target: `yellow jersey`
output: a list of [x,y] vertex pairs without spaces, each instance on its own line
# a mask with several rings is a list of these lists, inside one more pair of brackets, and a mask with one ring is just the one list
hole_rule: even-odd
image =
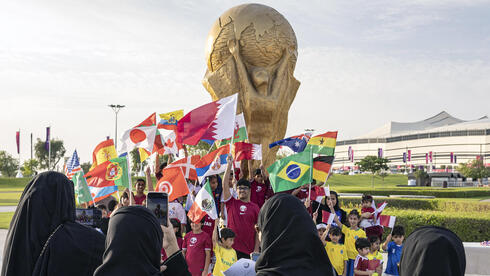
[[344,244],[335,243],[331,242],[327,242],[325,246],[325,250],[327,251],[327,254],[331,263],[335,269],[338,275],[342,275],[344,271],[344,265],[348,258],[345,246]]
[[[372,252],[368,253],[367,257],[369,261],[370,260],[380,260],[382,265],[383,261],[383,257],[381,252],[377,251],[376,252]],[[372,276],[379,276],[378,273],[373,273]]]
[[355,260],[357,255],[358,255],[358,252],[355,247],[355,241],[359,238],[366,238],[366,234],[365,231],[360,228],[356,229],[358,230],[353,230],[346,226],[342,226],[342,233],[346,234],[345,235],[345,241],[344,245],[345,245],[347,251],[347,255],[349,259]]
[[232,248],[228,249],[221,246],[217,244],[212,248],[216,257],[216,263],[213,270],[213,275],[215,275],[224,276],[223,272],[225,271],[232,265],[237,261],[237,256],[235,250]]

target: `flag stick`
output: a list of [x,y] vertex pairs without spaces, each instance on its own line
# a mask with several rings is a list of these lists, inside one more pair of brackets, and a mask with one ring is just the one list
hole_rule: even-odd
[[309,185],[308,198],[310,198],[311,194],[311,186],[313,171],[313,153],[311,147],[310,148],[310,181]]
[[[128,189],[131,194],[132,194],[132,182],[130,170],[130,164],[129,159],[130,155],[129,152],[126,152],[126,158],[128,174]],[[133,204],[132,199],[134,198],[130,195],[128,195],[130,203],[130,206],[134,205]],[[119,194],[118,192],[118,196],[119,198]],[[158,159],[158,156],[157,157]]]

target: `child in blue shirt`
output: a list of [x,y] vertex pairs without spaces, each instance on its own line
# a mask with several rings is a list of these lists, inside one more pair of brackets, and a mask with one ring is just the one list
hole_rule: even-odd
[[390,276],[399,275],[398,266],[400,262],[403,246],[404,234],[404,230],[403,226],[397,225],[393,229],[392,234],[388,235],[386,240],[383,244],[382,249],[387,252],[388,258],[387,264],[385,272],[385,275]]

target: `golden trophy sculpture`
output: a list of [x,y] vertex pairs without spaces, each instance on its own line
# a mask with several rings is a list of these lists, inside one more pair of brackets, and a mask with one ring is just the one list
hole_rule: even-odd
[[268,145],[273,142],[284,138],[287,126],[289,109],[295,97],[300,84],[293,75],[297,57],[297,42],[295,34],[289,23],[281,14],[271,7],[259,4],[244,4],[232,8],[223,13],[213,25],[208,35],[206,49],[207,70],[202,83],[214,100],[229,96],[235,93],[239,93],[238,113],[244,113],[250,143],[262,144],[263,163],[266,168],[274,162],[278,147],[269,149]]

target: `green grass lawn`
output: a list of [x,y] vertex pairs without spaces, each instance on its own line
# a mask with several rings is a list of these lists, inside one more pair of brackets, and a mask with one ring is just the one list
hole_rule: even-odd
[[[357,175],[345,175],[333,174],[329,179],[327,183],[332,187],[342,187],[346,186],[351,187],[359,187],[368,188],[372,187],[372,175],[363,174]],[[405,175],[397,174],[395,175],[389,175],[383,179],[377,176],[374,179],[374,188],[392,188],[398,185],[408,185],[408,177]]]
[[22,192],[1,192],[0,190],[0,206],[13,205],[17,205],[21,196]]
[[0,229],[8,229],[10,225],[10,222],[14,214],[14,212],[6,212],[4,213],[0,213]]

